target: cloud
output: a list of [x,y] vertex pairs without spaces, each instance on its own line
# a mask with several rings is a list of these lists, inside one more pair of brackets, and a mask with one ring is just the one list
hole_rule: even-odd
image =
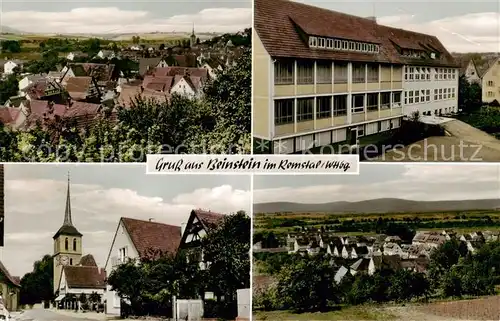
[[[209,209],[214,212],[231,213],[241,210],[250,211],[250,192],[236,189],[229,185],[224,185],[212,188],[201,188],[185,194],[178,195],[171,200],[167,200],[160,197],[142,195],[132,189],[112,188],[106,189],[99,185],[71,184],[71,199],[73,223],[83,235],[84,254],[92,253],[99,265],[103,265],[107,255],[120,217],[128,217],[146,220],[152,218],[156,221],[179,226],[186,221],[191,210],[195,208]],[[0,259],[10,270],[13,275],[22,275],[31,270],[33,262],[48,253],[52,253],[53,245],[52,237],[63,223],[67,182],[43,179],[24,179],[6,179],[5,184],[5,247],[0,250]]]
[[[328,182],[304,187],[285,186],[277,188],[268,188],[258,185],[258,181],[255,182],[254,203],[279,202],[322,203],[340,201],[356,201],[381,198],[398,198],[414,200],[454,200],[500,198],[500,165],[443,165],[439,164],[433,165],[396,165],[392,166],[404,166],[405,172],[400,176],[394,177],[381,183],[377,182],[364,182],[358,179],[356,183],[337,184]],[[361,178],[364,176],[368,178],[375,173],[383,169],[387,165],[368,164],[361,166],[360,171]],[[308,176],[297,176],[297,182],[305,180]]]
[[403,14],[399,16],[383,16],[377,19],[379,23],[385,25],[433,35],[437,37],[450,52],[498,52],[500,49],[500,12],[484,12],[482,13],[472,13],[464,15],[450,17],[423,23],[417,22],[414,15]]
[[251,8],[213,8],[201,10],[197,13],[188,15],[176,15],[163,19],[156,19],[152,17],[150,12],[123,10],[116,7],[95,8],[76,8],[66,12],[11,11],[3,12],[2,17],[2,25],[27,32],[40,33],[129,33],[160,32],[191,32],[194,23],[197,32],[235,32],[251,26]]

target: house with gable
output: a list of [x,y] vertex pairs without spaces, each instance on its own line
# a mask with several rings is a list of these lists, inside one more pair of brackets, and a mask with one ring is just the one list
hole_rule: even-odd
[[22,93],[24,89],[28,87],[30,85],[39,80],[42,80],[46,78],[48,76],[45,74],[29,74],[31,75],[27,75],[20,80],[19,81],[18,88],[19,86],[19,92]]
[[8,75],[13,74],[16,68],[22,69],[25,62],[26,61],[21,60],[17,60],[13,59],[15,60],[9,60],[5,61],[3,65],[4,67],[4,74]]
[[70,52],[66,57],[67,60],[73,61],[74,59],[83,58],[88,58],[88,54],[80,51],[76,51],[74,52]]
[[481,76],[482,100],[483,102],[490,103],[494,101],[500,102],[500,57],[492,57],[487,60],[486,65],[483,72]]
[[0,260],[0,288],[2,303],[3,305],[9,312],[18,311],[20,307],[19,303],[20,297],[20,278],[15,276],[11,275],[5,266]]
[[464,75],[466,79],[469,83],[473,84],[471,83],[481,84],[481,78],[479,73],[479,69],[476,66],[476,62],[475,64],[474,59],[470,59],[468,60],[462,60],[461,63],[460,76]]
[[43,78],[35,81],[23,89],[22,94],[28,100],[42,100],[60,103],[65,100],[65,91],[63,87],[57,82],[48,78]]
[[[140,259],[150,255],[149,250],[155,250],[176,255],[181,238],[181,227],[152,221],[147,221],[122,217],[119,222],[113,239],[105,265],[106,274],[110,275],[115,268],[119,265],[134,259]],[[120,315],[121,299],[116,292],[111,290],[111,286],[107,285],[105,297],[107,302],[106,309],[106,314],[113,315]]]
[[101,92],[98,86],[96,81],[93,77],[85,76],[75,76],[67,79],[64,86],[71,99],[78,101],[90,102],[99,103],[101,98]]
[[209,262],[205,261],[201,248],[201,239],[204,237],[223,222],[224,214],[198,209],[191,211],[190,215],[186,223],[181,224],[181,229],[182,237],[180,243],[180,249],[187,250],[189,259],[199,262],[200,268],[204,270]]
[[164,68],[169,66],[165,60],[161,57],[155,57],[153,58],[141,58],[139,61],[139,75],[142,77],[153,71],[157,68]]

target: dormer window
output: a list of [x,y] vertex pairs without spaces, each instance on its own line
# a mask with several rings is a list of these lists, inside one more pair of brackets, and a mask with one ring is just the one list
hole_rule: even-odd
[[325,38],[319,38],[318,41],[319,42],[318,47],[321,48],[325,48]]
[[309,46],[312,47],[317,47],[318,44],[317,37],[315,37],[311,36],[310,38],[309,36]]
[[348,42],[346,41],[342,41],[342,48],[343,50],[347,50],[348,48]]
[[436,59],[436,55],[433,51],[430,55],[431,59]]

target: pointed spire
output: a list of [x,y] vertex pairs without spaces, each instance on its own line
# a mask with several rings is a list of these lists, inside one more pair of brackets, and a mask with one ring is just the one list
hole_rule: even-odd
[[70,175],[68,170],[68,177],[67,194],[66,205],[64,221],[63,225],[69,226],[73,226],[72,222],[71,211],[70,189]]
[[192,32],[192,36],[196,35],[195,34],[194,25],[194,21],[193,23]]

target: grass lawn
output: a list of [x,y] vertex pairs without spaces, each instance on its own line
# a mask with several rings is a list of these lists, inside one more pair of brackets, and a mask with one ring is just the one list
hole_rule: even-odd
[[286,311],[254,312],[253,320],[258,321],[305,321],[338,320],[338,321],[345,320],[383,320],[387,321],[394,320],[398,317],[375,307],[363,306],[361,307],[347,307],[340,310],[322,313],[318,312],[314,313],[310,313],[296,314]]
[[22,52],[18,53],[1,53],[0,55],[0,59],[10,59],[29,60],[40,60],[41,58],[41,53],[39,52]]

